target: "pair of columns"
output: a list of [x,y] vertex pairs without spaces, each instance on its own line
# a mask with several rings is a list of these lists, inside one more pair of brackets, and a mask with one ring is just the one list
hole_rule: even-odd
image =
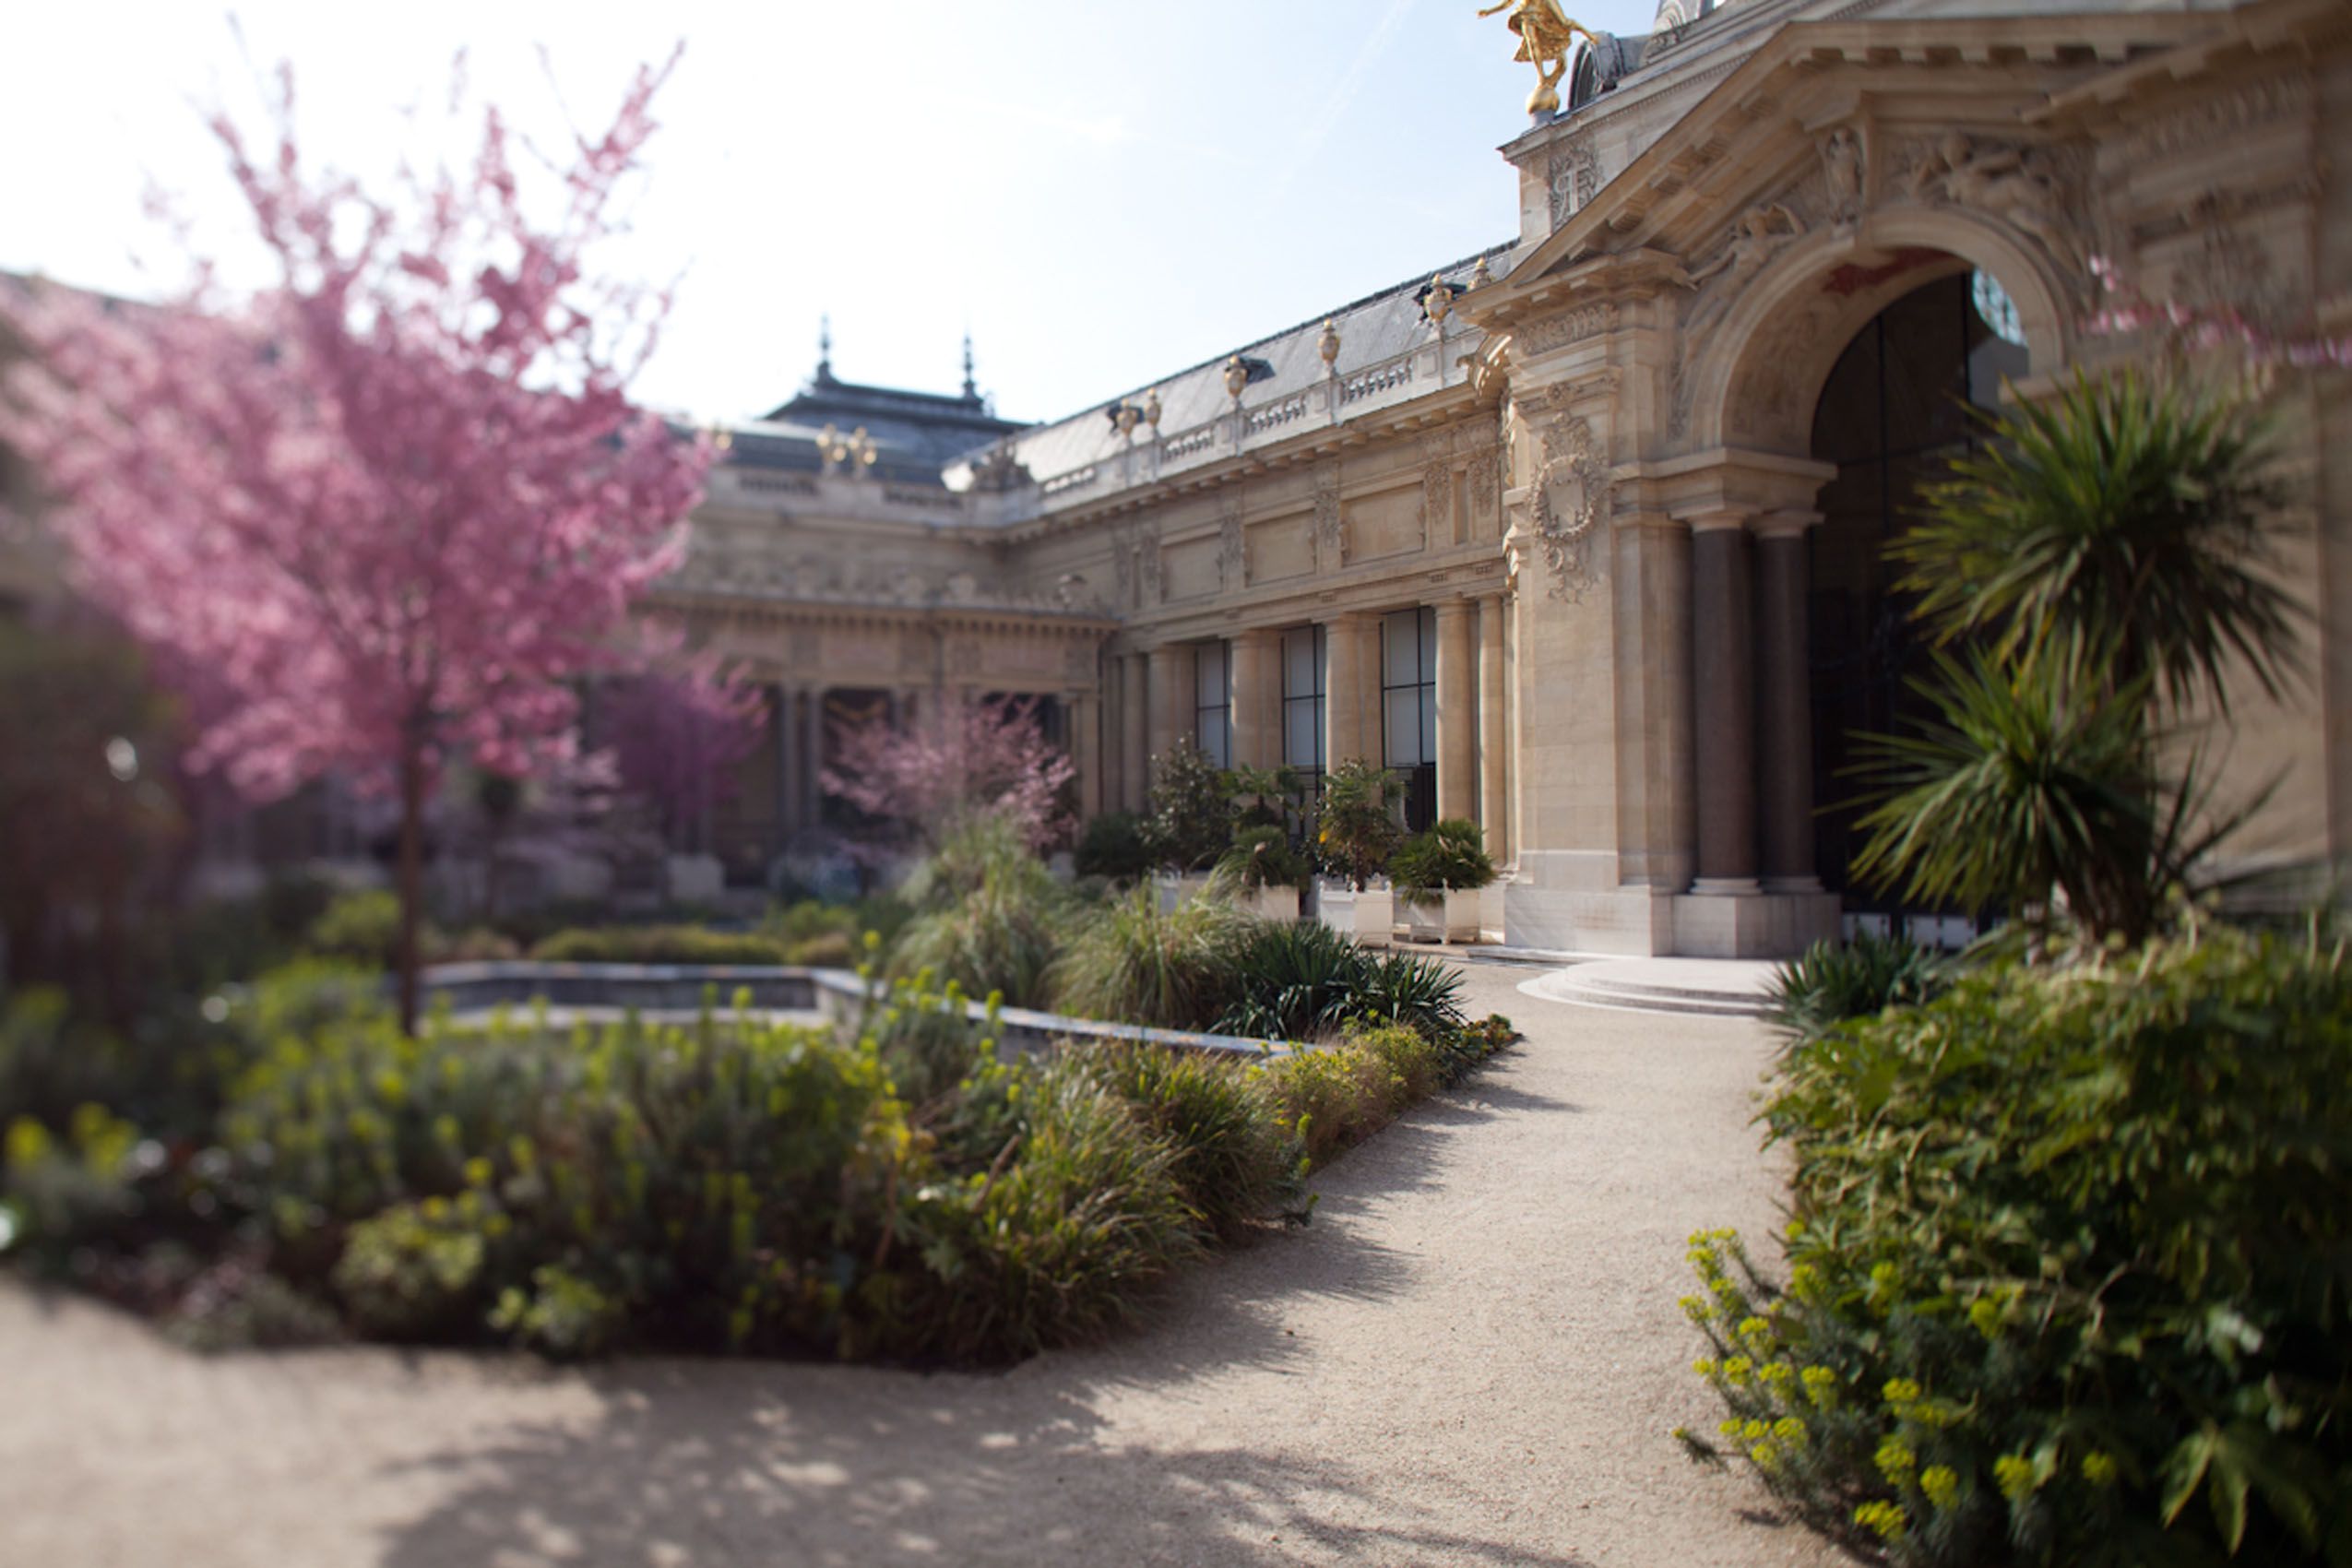
[[1697,873],[1692,892],[1717,896],[1817,892],[1809,668],[1807,530],[1821,519],[1812,512],[1778,511],[1754,515],[1724,511],[1693,519],[1691,577]]
[[[1441,816],[1479,820],[1486,829],[1489,849],[1500,860],[1507,857],[1503,600],[1491,595],[1441,601],[1436,607],[1437,810]],[[1117,690],[1119,781],[1111,799],[1131,811],[1144,806],[1151,760],[1191,734],[1197,704],[1194,647],[1176,642],[1113,660],[1112,683]],[[1379,612],[1352,611],[1324,624],[1324,755],[1331,766],[1354,757],[1381,758],[1384,748]],[[1229,640],[1232,759],[1238,765],[1274,767],[1284,761],[1282,630],[1253,627]]]

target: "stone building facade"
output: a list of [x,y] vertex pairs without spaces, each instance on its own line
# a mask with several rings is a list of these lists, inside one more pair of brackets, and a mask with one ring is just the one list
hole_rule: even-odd
[[[2281,327],[2352,332],[2352,10],[2330,0],[2140,6],[2125,0],[1669,0],[1651,36],[1606,40],[1578,63],[1570,104],[1503,147],[1520,177],[1516,235],[1503,244],[1063,421],[982,430],[983,402],[845,387],[824,369],[804,398],[735,431],[668,605],[773,680],[775,725],[728,829],[749,859],[814,825],[826,716],[895,707],[904,719],[952,689],[1043,695],[1078,765],[1087,811],[1140,805],[1151,755],[1188,734],[1231,762],[1314,767],[1364,754],[1408,770],[1418,814],[1476,819],[1508,873],[1486,909],[1493,936],[1535,949],[1731,956],[1785,954],[1853,916],[1900,914],[1850,882],[1852,733],[1892,726],[1915,648],[1879,557],[1918,481],[1968,434],[1964,410],[2153,347],[2086,333],[2101,257],[2158,296],[2232,304]],[[2340,864],[2352,845],[2352,402],[2342,372],[2291,372],[2270,383],[2271,439],[2304,524],[2287,541],[2289,576],[2310,606],[2310,680],[2281,700],[2234,692],[2226,781],[2278,786],[2241,853],[2287,862]]]

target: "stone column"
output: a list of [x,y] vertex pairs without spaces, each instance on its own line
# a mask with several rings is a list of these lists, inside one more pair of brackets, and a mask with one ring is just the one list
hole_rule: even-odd
[[804,740],[799,771],[802,785],[803,825],[814,829],[825,824],[825,795],[820,776],[824,757],[826,722],[826,691],[818,686],[805,693]]
[[1165,643],[1148,651],[1149,698],[1147,729],[1150,754],[1155,758],[1167,754],[1180,739],[1193,735],[1198,698],[1194,687],[1194,658],[1190,646]]
[[1253,629],[1237,633],[1230,641],[1232,761],[1235,766],[1272,768],[1280,766],[1281,673],[1279,636],[1272,630]]
[[798,793],[794,769],[798,747],[794,731],[794,688],[779,683],[772,687],[772,724],[776,767],[774,809],[779,843],[789,837],[798,825]]
[[1478,675],[1473,603],[1458,597],[1436,605],[1437,662],[1435,689],[1437,743],[1437,816],[1442,819],[1472,819],[1476,814],[1477,790],[1475,773],[1479,742],[1475,701]]
[[1499,866],[1510,861],[1506,787],[1506,753],[1503,598],[1492,594],[1479,600],[1478,737],[1479,819],[1484,830],[1487,849]]
[[1126,811],[1140,812],[1146,808],[1148,786],[1147,667],[1146,659],[1137,653],[1122,656],[1119,660],[1122,687],[1122,766],[1121,802]]
[[1099,732],[1099,705],[1091,693],[1075,693],[1065,698],[1072,764],[1075,767],[1080,813],[1089,819],[1104,811],[1102,752]]
[[1359,612],[1340,615],[1326,624],[1324,640],[1326,665],[1324,671],[1325,719],[1324,751],[1327,768],[1359,757],[1372,758],[1373,744],[1367,741],[1362,696],[1363,678],[1376,657],[1368,650],[1371,618]]
[[1692,890],[1696,894],[1725,896],[1758,893],[1754,798],[1754,646],[1752,635],[1749,537],[1742,514],[1725,512],[1693,518],[1692,603],[1694,765],[1697,811],[1697,874]]
[[1816,874],[1808,631],[1809,529],[1821,520],[1817,512],[1782,511],[1764,515],[1757,520],[1756,612],[1757,712],[1760,865],[1765,892],[1814,893],[1822,890]]

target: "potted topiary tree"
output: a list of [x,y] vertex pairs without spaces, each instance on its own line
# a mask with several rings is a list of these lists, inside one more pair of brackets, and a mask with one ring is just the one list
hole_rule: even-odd
[[1476,942],[1479,934],[1479,891],[1495,881],[1496,870],[1483,845],[1483,831],[1475,824],[1462,819],[1445,819],[1408,841],[1392,856],[1388,871],[1400,909],[1413,939],[1446,942],[1458,938]]
[[1263,919],[1289,923],[1299,920],[1301,885],[1313,873],[1304,857],[1292,848],[1284,830],[1277,826],[1243,826],[1219,865],[1231,871],[1237,889],[1235,904]]
[[1325,922],[1362,942],[1385,945],[1391,939],[1392,902],[1386,888],[1372,885],[1405,834],[1395,814],[1405,789],[1402,775],[1356,757],[1341,763],[1328,775],[1317,815],[1316,842],[1324,865],[1335,877],[1321,885],[1317,900]]
[[1232,845],[1235,815],[1229,778],[1196,744],[1185,737],[1155,760],[1148,797],[1147,837],[1158,872],[1159,907],[1169,910],[1201,888],[1208,872]]

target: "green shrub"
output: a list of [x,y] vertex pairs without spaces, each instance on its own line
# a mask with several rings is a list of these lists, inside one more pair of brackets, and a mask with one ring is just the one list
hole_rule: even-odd
[[993,1058],[996,1024],[992,1008],[984,1023],[972,1020],[961,985],[951,980],[944,991],[934,991],[927,973],[897,981],[874,997],[861,1026],[861,1038],[881,1061],[898,1096],[913,1107],[923,1108],[956,1088],[981,1062]]
[[1179,1029],[1204,1029],[1219,1015],[1232,992],[1236,954],[1253,924],[1213,889],[1162,912],[1155,887],[1146,884],[1107,903],[1084,923],[1052,968],[1052,990],[1059,1010],[1083,1017]]
[[1765,1289],[1724,1232],[1695,1237],[1693,1255],[1707,1290],[1684,1302],[1714,1350],[1699,1366],[1729,1407],[1725,1433],[1811,1519],[1903,1564],[2342,1562],[2352,1521],[2352,1260],[2344,1241],[2352,1193],[2352,980],[2335,953],[2222,931],[2061,967],[1988,966],[1924,1005],[1840,1025],[1789,1050],[1764,1119],[1798,1157],[1787,1294]]
[[1205,1052],[1134,1046],[1092,1051],[1086,1061],[1174,1150],[1172,1174],[1185,1199],[1217,1235],[1230,1237],[1255,1221],[1295,1209],[1301,1192],[1304,1149],[1284,1127],[1262,1077],[1242,1064]]
[[534,960],[556,962],[666,965],[776,966],[787,963],[785,944],[765,933],[721,932],[695,926],[606,926],[567,929],[539,942],[530,952]]
[[1420,955],[1380,953],[1362,947],[1317,921],[1285,924],[1261,921],[1246,929],[1234,953],[1233,998],[1215,1020],[1214,1031],[1264,1039],[1313,1039],[1360,1018],[1405,1024],[1435,1037],[1460,1024],[1460,976],[1445,965]]
[[1498,873],[1484,846],[1482,831],[1476,824],[1459,819],[1445,819],[1406,841],[1393,855],[1387,867],[1396,898],[1408,903],[1430,902],[1448,892],[1477,890],[1491,884]]
[[1862,933],[1843,944],[1816,941],[1802,956],[1779,967],[1770,994],[1772,1021],[1799,1039],[1813,1039],[1844,1020],[1872,1016],[1888,1007],[1915,1005],[1939,995],[1948,982],[1948,964],[1907,939]]
[[1198,872],[1214,864],[1231,844],[1236,814],[1226,778],[1190,738],[1181,738],[1170,751],[1155,758],[1150,784],[1147,837],[1155,863],[1176,873]]
[[1219,864],[1229,871],[1239,886],[1253,890],[1272,886],[1304,887],[1313,873],[1307,861],[1293,849],[1284,829],[1276,826],[1260,826],[1241,827]]
[[1395,1085],[1389,1065],[1360,1042],[1347,1039],[1336,1044],[1301,1050],[1267,1064],[1260,1071],[1281,1111],[1283,1123],[1300,1140],[1312,1165],[1320,1166],[1385,1125],[1394,1116]]
[[198,1353],[309,1347],[335,1342],[343,1337],[342,1324],[329,1306],[249,1262],[232,1259],[205,1272],[184,1292],[162,1326],[171,1340]]
[[314,953],[388,968],[397,962],[400,928],[400,908],[398,897],[388,890],[373,889],[339,893],[305,932],[305,946]]
[[1079,836],[1074,854],[1075,869],[1080,876],[1098,876],[1119,882],[1131,882],[1148,873],[1155,861],[1144,817],[1128,812],[1109,812],[1089,820]]
[[1316,817],[1316,843],[1324,862],[1360,892],[1372,877],[1383,873],[1405,833],[1396,814],[1406,789],[1403,775],[1358,757],[1341,762],[1327,777]]
[[964,1360],[1005,1360],[1094,1335],[1132,1315],[1143,1289],[1201,1252],[1200,1220],[1178,1180],[1178,1151],[1139,1122],[1130,1104],[1082,1060],[1065,1055],[1042,1065],[1024,1063],[993,1074],[1018,1086],[1016,1134],[998,1160],[956,1181],[928,1183],[909,1194],[899,1216],[907,1244],[921,1261],[895,1282],[893,1325],[883,1344],[891,1351]]
[[1047,999],[1047,973],[1063,945],[1068,916],[1067,900],[1045,863],[1033,853],[1020,830],[1007,819],[984,817],[969,822],[948,837],[908,881],[909,895],[921,910],[900,933],[891,951],[889,969],[899,977],[928,972],[940,980],[954,980],[974,996],[997,995],[1015,1006],[1038,1006]]
[[414,1341],[471,1337],[482,1325],[482,1272],[487,1241],[479,1221],[479,1198],[469,1208],[434,1197],[420,1203],[399,1203],[351,1227],[331,1278],[355,1326],[373,1337]]

